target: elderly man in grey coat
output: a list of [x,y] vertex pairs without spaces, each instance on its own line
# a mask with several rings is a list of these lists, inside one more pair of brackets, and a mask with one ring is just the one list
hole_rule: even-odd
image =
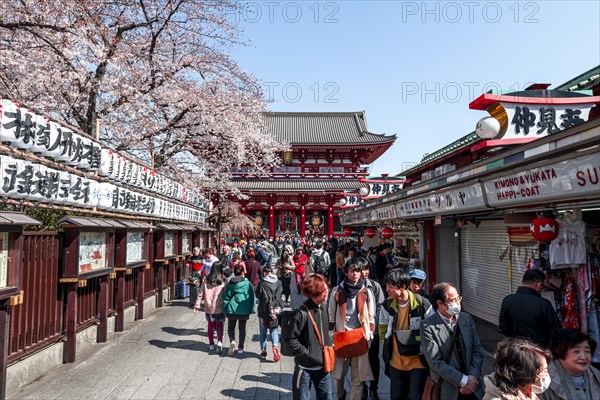
[[476,331],[474,322],[470,315],[461,311],[461,297],[454,286],[449,283],[443,282],[435,285],[431,294],[431,303],[437,308],[437,312],[424,320],[421,325],[421,337],[422,349],[430,368],[431,378],[434,382],[442,382],[440,398],[446,400],[477,400],[483,398],[482,372],[483,352],[480,340]]

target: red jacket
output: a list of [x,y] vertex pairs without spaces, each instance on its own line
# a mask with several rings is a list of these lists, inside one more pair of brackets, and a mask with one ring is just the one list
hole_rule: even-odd
[[302,253],[299,257],[298,254],[294,254],[293,258],[292,258],[294,263],[296,267],[295,272],[300,273],[304,273],[305,271],[305,265],[308,259],[306,255],[307,254]]

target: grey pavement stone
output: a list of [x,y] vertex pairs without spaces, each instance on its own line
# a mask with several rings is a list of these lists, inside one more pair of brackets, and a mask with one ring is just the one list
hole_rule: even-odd
[[[226,355],[229,342],[225,331],[223,354],[217,354],[208,350],[207,325],[204,313],[194,315],[186,300],[180,300],[167,304],[163,309],[154,310],[143,320],[130,323],[124,332],[109,335],[108,343],[94,345],[77,356],[77,363],[58,366],[37,381],[8,397],[9,400],[100,399],[160,399],[169,400],[222,399],[291,400],[292,377],[294,366],[292,357],[283,357],[280,362],[273,362],[271,342],[268,343],[268,356],[266,360],[261,359],[258,338],[258,321],[255,315],[251,316],[247,326],[246,352],[243,357]],[[382,399],[389,398],[389,381],[382,371],[380,375],[379,394]],[[291,306],[296,307],[305,299],[293,293]],[[484,366],[486,372],[491,370],[491,359],[486,355]]]

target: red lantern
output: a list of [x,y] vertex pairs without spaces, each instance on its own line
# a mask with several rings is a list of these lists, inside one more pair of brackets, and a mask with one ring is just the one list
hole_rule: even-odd
[[376,236],[376,229],[372,228],[367,228],[365,231],[365,236],[369,238],[372,238]]
[[559,224],[555,219],[551,218],[537,218],[530,223],[530,230],[535,240],[540,241],[553,241],[558,236],[559,230]]
[[353,229],[348,227],[344,228],[344,235],[346,236],[350,236],[352,233]]
[[381,232],[382,237],[385,239],[389,239],[393,237],[393,233],[394,233],[393,229],[389,227],[384,227]]

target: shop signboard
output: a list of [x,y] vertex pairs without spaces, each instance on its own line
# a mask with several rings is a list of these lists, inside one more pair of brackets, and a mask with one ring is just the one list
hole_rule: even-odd
[[126,263],[128,264],[145,260],[144,251],[144,240],[145,232],[140,231],[127,232],[126,247]]
[[108,267],[107,260],[107,232],[80,232],[79,251],[79,273],[85,273]]
[[407,218],[451,214],[478,210],[486,208],[485,201],[482,191],[482,186],[478,183],[469,185],[454,189],[442,190],[425,195],[404,200],[396,203],[396,214],[398,218]]
[[8,237],[8,232],[1,232],[0,235],[0,288],[5,288],[7,285],[8,272],[9,250],[8,246],[9,242]]
[[502,175],[484,181],[485,188],[490,206],[495,207],[509,206],[521,204],[532,204],[550,201],[575,199],[596,196],[600,193],[600,152],[590,154],[559,162]]

